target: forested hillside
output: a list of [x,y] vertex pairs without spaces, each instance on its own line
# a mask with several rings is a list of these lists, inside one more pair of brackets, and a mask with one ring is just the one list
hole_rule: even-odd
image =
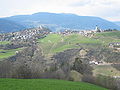
[[[22,28],[24,26],[25,28],[29,28],[38,27],[42,25],[43,26],[49,28],[53,31],[55,32],[62,31],[67,30],[65,29],[74,30],[78,30],[76,31],[85,30],[94,30],[97,24],[101,29],[105,30],[106,29],[116,29],[120,30],[120,26],[115,24],[115,23],[108,21],[104,19],[98,17],[88,16],[81,16],[73,14],[61,13],[51,13],[45,12],[41,12],[39,13],[35,13],[31,15],[20,15],[9,17],[3,18],[5,19],[19,24],[20,25],[18,26],[22,25],[20,28]],[[1,21],[3,27],[4,26],[6,27],[4,28],[3,28],[1,27],[0,29],[3,29],[4,32],[11,32],[15,31],[14,28],[11,27],[13,26],[7,25],[12,23],[4,23],[6,22],[2,23]],[[5,31],[7,30],[5,28],[8,28],[9,31]],[[19,27],[18,28],[17,30],[20,30]],[[17,24],[13,25],[14,26]],[[17,26],[16,27],[17,29]]]
[[25,29],[25,27],[24,26],[19,24],[16,22],[10,20],[4,19],[0,19],[0,33],[4,33],[11,32],[19,31]]

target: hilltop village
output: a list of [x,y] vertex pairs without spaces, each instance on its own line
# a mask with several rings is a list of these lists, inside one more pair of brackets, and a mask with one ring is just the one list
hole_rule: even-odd
[[[51,33],[56,34],[69,35],[75,33],[88,37],[90,37],[90,38],[94,36],[95,32],[96,33],[106,32],[107,30],[102,30],[96,26],[97,27],[93,30],[82,30],[78,31],[72,30],[67,29],[62,32],[51,32],[49,29],[42,26],[41,26],[37,28],[32,28],[23,30],[21,31],[9,33],[0,34],[0,41],[5,41],[20,40],[27,40],[32,38],[37,39],[41,38],[40,35],[41,33],[45,35],[45,36],[50,33],[53,34]],[[108,30],[108,31],[112,31],[113,30]]]
[[95,33],[99,33],[109,31],[113,31],[111,30],[104,30],[100,29],[96,24],[96,28],[93,30],[82,30],[78,31],[70,30],[66,30],[63,32],[58,32],[59,34],[68,35],[73,33],[77,33],[84,36],[89,37],[95,36],[94,35]]
[[[64,79],[76,81],[81,80],[90,80],[90,82],[94,82],[95,84],[94,80],[98,81],[98,74],[106,76],[108,78],[107,76],[111,76],[112,79],[116,79],[116,82],[120,77],[120,64],[119,60],[120,56],[120,51],[118,51],[119,47],[120,47],[119,38],[120,31],[110,30],[102,30],[96,26],[97,27],[93,30],[85,30],[79,31],[69,30],[65,30],[62,32],[52,32],[47,28],[40,26],[41,27],[27,29],[17,32],[8,33],[0,34],[0,58],[1,62],[0,67],[0,71],[2,74],[0,73],[0,77],[8,78],[12,77],[13,78],[53,78]],[[105,72],[102,72],[104,68]],[[114,85],[115,82],[111,83]],[[102,83],[106,80],[109,80],[105,79]],[[109,81],[106,83],[111,82]],[[13,74],[10,73],[12,72]]]
[[[91,38],[95,35],[95,33],[109,32],[114,31],[110,29],[106,30],[101,30],[96,24],[96,28],[93,30],[82,30],[78,31],[72,30],[67,29],[62,32],[51,32],[51,30],[49,30],[49,29],[42,26],[38,27],[39,28],[34,28],[26,29],[21,31],[8,33],[4,33],[2,34],[1,32],[0,37],[0,41],[23,41],[33,39],[35,40],[46,37],[46,35],[51,34],[61,34],[67,36],[65,35],[78,34],[83,35],[83,36]],[[120,42],[112,42],[110,43],[109,43],[108,47],[113,48],[114,48],[120,51]]]
[[[41,26],[37,28],[32,28],[23,30],[21,31],[9,33],[0,34],[0,41],[8,41],[21,40],[35,39],[43,38],[41,36],[47,36],[45,35],[49,34],[50,30]],[[42,34],[43,35],[41,35],[41,34]]]

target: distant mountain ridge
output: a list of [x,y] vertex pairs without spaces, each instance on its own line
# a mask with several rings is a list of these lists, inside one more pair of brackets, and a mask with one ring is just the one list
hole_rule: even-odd
[[119,26],[114,23],[103,19],[98,17],[86,16],[79,16],[74,14],[58,13],[60,14],[53,13],[43,12],[39,12],[41,13],[37,13],[30,15],[20,15],[4,18],[11,21],[12,21],[16,23],[16,22],[26,28],[29,28],[38,27],[42,25],[42,26],[50,28],[53,31],[58,31],[66,29],[75,30],[91,30],[95,29],[96,24],[97,25],[102,29],[116,29],[120,30],[120,26]]
[[116,24],[120,26],[120,21],[116,21],[118,22],[113,22]]
[[25,29],[25,27],[13,21],[5,19],[0,19],[0,33],[4,33],[11,32],[12,30],[12,32],[20,30]]

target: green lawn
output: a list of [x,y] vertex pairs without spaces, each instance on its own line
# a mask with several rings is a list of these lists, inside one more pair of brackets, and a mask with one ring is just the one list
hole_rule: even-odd
[[18,51],[22,49],[23,48],[17,48],[19,49],[14,49],[6,50],[0,49],[0,59],[2,59],[10,57],[15,55],[16,53],[16,51]]
[[81,82],[74,82],[61,80],[47,79],[0,79],[0,90],[109,90],[92,84]]

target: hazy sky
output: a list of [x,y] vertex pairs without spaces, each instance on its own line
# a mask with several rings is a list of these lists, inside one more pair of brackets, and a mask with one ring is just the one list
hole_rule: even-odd
[[62,13],[72,13],[84,16],[96,16],[104,18],[108,20],[115,21],[120,21],[120,0],[0,0],[0,17],[3,17],[22,14],[30,14],[40,12],[45,12]]

